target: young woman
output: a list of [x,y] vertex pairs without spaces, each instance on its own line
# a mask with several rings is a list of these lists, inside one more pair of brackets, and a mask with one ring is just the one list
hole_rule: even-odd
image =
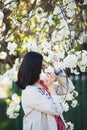
[[[42,55],[36,52],[28,52],[25,56],[19,69],[18,76],[17,84],[22,90],[22,105],[24,112],[25,115],[23,121],[23,130],[66,130],[65,125],[64,119],[62,113],[63,115],[63,110],[64,110],[62,105],[63,99],[61,95],[71,91],[74,87],[70,79],[67,79],[65,74],[63,71],[63,76],[59,75],[58,74],[57,69],[56,72],[56,77],[54,73],[48,73],[48,78],[47,78],[42,81],[40,80],[40,76],[41,70],[46,68],[46,66],[44,63]],[[57,79],[60,84],[60,86],[54,85],[55,78]],[[68,80],[68,85],[67,83]]]

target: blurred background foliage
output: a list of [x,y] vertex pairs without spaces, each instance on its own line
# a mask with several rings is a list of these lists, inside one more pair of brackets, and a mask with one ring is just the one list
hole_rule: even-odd
[[[82,50],[84,49],[87,50],[87,5],[82,3],[84,3],[84,0],[75,0],[76,6],[75,13],[72,17],[68,16],[66,12],[67,6],[69,4],[65,4],[64,5],[63,0],[46,0],[42,1],[42,0],[39,2],[39,6],[37,3],[39,1],[35,0],[30,1],[28,0],[13,0],[15,1],[9,0],[0,0],[0,9],[3,10],[4,15],[2,28],[0,29],[3,29],[3,27],[5,24],[4,31],[1,31],[0,38],[0,52],[4,51],[7,54],[5,59],[0,59],[0,70],[1,75],[3,73],[9,68],[13,66],[15,59],[21,57],[26,51],[26,49],[24,49],[23,42],[27,40],[30,36],[36,36],[38,31],[40,31],[41,32],[44,28],[45,24],[41,30],[36,30],[34,29],[38,27],[38,24],[36,20],[31,16],[33,20],[31,21],[29,16],[30,12],[34,10],[38,7],[42,7],[42,9],[46,12],[48,12],[48,15],[53,13],[53,11],[55,7],[55,5],[58,5],[60,7],[61,11],[62,14],[63,12],[63,16],[68,26],[70,33],[73,31],[75,32],[74,36],[72,38],[72,34],[69,35],[68,39],[70,39],[69,48],[69,49]],[[11,40],[17,44],[17,48],[16,53],[15,55],[9,55],[9,53],[7,47],[7,43],[11,41]],[[53,30],[56,27],[52,26],[51,26],[48,31],[47,34],[48,37],[51,37]],[[21,28],[23,19],[26,19],[25,23],[27,28],[24,32]],[[54,16],[55,26],[60,23],[60,18],[58,18],[55,14]],[[76,44],[76,42],[79,43],[78,40],[81,34],[82,36],[83,34],[83,44]],[[30,26],[31,26],[34,22],[35,26],[33,30]],[[13,9],[11,9],[11,6],[14,6],[12,7],[17,6]],[[15,6],[11,5],[9,6],[9,4],[15,4],[13,5]],[[9,7],[6,8],[6,6],[8,6]],[[41,13],[40,11],[39,13]]]

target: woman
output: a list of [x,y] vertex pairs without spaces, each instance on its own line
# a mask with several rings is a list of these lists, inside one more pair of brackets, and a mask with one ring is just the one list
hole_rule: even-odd
[[[70,79],[67,79],[64,72],[63,73],[64,76],[55,76],[55,74],[51,73],[48,73],[48,78],[47,78],[42,81],[40,80],[40,76],[41,70],[46,68],[46,66],[44,63],[42,55],[36,52],[29,52],[25,55],[19,70],[18,74],[18,78],[17,85],[22,89],[22,106],[25,114],[23,122],[23,130],[66,130],[65,125],[64,119],[62,114],[64,109],[63,110],[62,102],[63,100],[61,94],[65,94],[67,92],[71,91],[74,87]],[[61,87],[57,86],[54,85],[54,83],[55,77],[59,82]],[[57,75],[58,74],[56,70],[56,75]],[[67,81],[68,80],[68,84],[67,86]]]

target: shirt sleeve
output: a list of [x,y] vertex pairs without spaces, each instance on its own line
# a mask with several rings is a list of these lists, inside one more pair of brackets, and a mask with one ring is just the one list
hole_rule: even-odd
[[63,113],[64,109],[62,105],[63,101],[63,97],[58,95],[52,94],[51,93],[51,97],[55,105],[57,106],[61,113]]
[[70,79],[70,77],[69,79],[63,70],[63,74],[62,74],[58,76],[56,76],[56,78],[58,81],[59,85],[55,85],[56,91],[57,89],[57,94],[66,94],[72,91],[75,87]]
[[38,90],[39,89],[34,88],[30,87],[32,88],[29,88],[25,90],[23,90],[22,95],[22,103],[23,109],[30,108],[32,108],[44,113],[51,115],[59,115],[63,112],[61,104],[62,99],[61,101],[58,95],[55,95],[57,96],[52,95],[51,94],[52,98],[48,98],[44,95],[41,94]]

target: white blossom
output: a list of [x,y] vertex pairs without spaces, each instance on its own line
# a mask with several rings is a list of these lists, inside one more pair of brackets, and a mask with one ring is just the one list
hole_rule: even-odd
[[16,8],[17,7],[15,2],[13,1],[15,0],[5,0],[4,4],[6,8],[9,8],[7,9],[12,10]]
[[74,128],[74,126],[70,121],[66,123],[66,126],[67,130],[73,130]]
[[72,90],[74,91],[72,92],[75,97],[79,96],[78,95],[78,92],[76,90]]
[[66,100],[69,101],[71,101],[75,98],[74,97],[72,93],[68,93],[66,96]]
[[8,44],[7,48],[9,51],[9,53],[10,55],[16,53],[14,52],[17,46],[17,44],[13,42],[8,42]]
[[71,67],[71,73],[75,73],[73,74],[78,75],[80,73],[76,70],[78,69],[72,69]]
[[75,15],[75,10],[69,8],[69,10],[68,8],[66,12],[67,12],[68,17],[73,17],[71,16]]
[[58,32],[56,31],[55,30],[52,34],[52,42],[54,42],[58,41],[58,34],[57,36]]
[[0,59],[6,59],[7,53],[3,51],[1,52],[0,53]]
[[57,42],[57,44],[62,44],[58,41],[61,41],[63,39],[64,33],[61,32],[63,31],[59,31],[58,33],[58,31],[54,31],[52,34],[52,42]]
[[65,28],[63,29],[68,28],[67,22],[63,19],[61,19],[60,22],[59,27],[60,29]]
[[48,51],[48,54],[51,49],[51,42],[49,42],[45,39],[41,44],[41,45],[43,52],[43,53],[47,53]]
[[0,20],[4,18],[4,14],[0,9]]
[[78,58],[81,54],[81,51],[76,51],[75,54]]
[[5,14],[1,11],[3,10],[0,10],[0,26],[1,26],[3,21],[4,15]]
[[[70,34],[69,30],[67,26],[64,27],[60,30],[58,34],[61,40],[62,40],[67,37],[68,37],[69,33]],[[65,32],[66,32],[66,33],[65,34]]]
[[28,50],[29,51],[37,51],[37,43],[35,39],[29,39],[27,43],[26,42],[26,46]]
[[84,72],[85,72],[85,70],[87,66],[87,51],[85,50],[83,50],[80,54],[80,59],[82,59],[78,61],[78,65],[81,71]]
[[51,57],[47,56],[44,55],[44,58],[47,63],[49,63],[51,61]]
[[64,69],[63,62],[54,62],[53,65],[55,69],[55,70],[59,70],[60,68],[63,69]]
[[65,55],[64,56],[64,52],[60,51],[62,52],[59,51],[57,55],[58,59],[64,59]]
[[63,102],[62,104],[65,112],[67,112],[69,110],[69,106],[67,102]]
[[73,0],[63,0],[63,3],[66,4],[67,4],[67,8],[70,8],[74,10],[76,7],[75,1]]
[[47,19],[46,18],[42,18],[41,21],[41,25],[40,23],[41,29],[44,25],[46,26],[45,27],[49,28],[49,25],[47,24],[45,25],[45,24],[47,21]]
[[40,5],[41,0],[37,0],[36,3],[36,5]]
[[35,1],[36,0],[30,0],[30,2],[32,5]]
[[45,70],[46,74],[47,73],[49,72],[54,73],[54,68],[52,66],[48,66]]
[[20,98],[17,98],[19,97],[15,94],[13,94],[12,97],[13,102],[17,103],[18,105],[20,102]]
[[74,109],[76,107],[78,103],[77,100],[73,100],[71,105]]
[[17,16],[15,15],[11,17],[13,24],[11,25],[15,26],[13,25],[20,26],[20,24],[17,19]]
[[12,96],[12,98],[6,112],[8,114],[6,115],[10,117],[8,118],[13,118],[14,119],[15,117],[16,119],[19,114],[20,106],[20,97],[16,94],[14,93]]
[[50,26],[54,25],[55,24],[53,20],[53,16],[51,15],[49,15],[48,18],[48,20],[47,20]]
[[[11,83],[9,79],[10,78],[6,78],[2,76],[2,79],[0,75],[0,99],[3,99],[8,98],[8,97],[10,93],[9,89],[11,85]],[[9,87],[8,88],[8,86],[9,86]]]
[[38,23],[38,27],[41,23],[42,22],[41,19],[46,17],[47,16],[47,12],[43,12],[45,11],[40,7],[38,7],[37,9],[36,7],[35,13],[35,17],[34,15],[35,19],[34,20],[36,19],[39,24]]
[[0,81],[4,80],[3,79],[3,75],[0,75]]
[[[1,32],[0,34],[0,40],[1,42],[4,38],[4,36],[2,36]],[[1,27],[0,30],[1,31]]]
[[2,33],[6,28],[6,26],[3,22],[0,28],[0,33]]
[[15,68],[14,66],[12,69],[8,70],[4,73],[3,77],[7,77],[11,80],[17,80],[17,76],[18,72]]
[[13,66],[13,67],[17,72],[19,68],[19,67],[21,63],[21,61],[22,59],[19,60],[19,58],[16,58],[15,62]]
[[75,68],[76,67],[78,62],[76,61],[78,60],[76,55],[72,54],[70,54],[66,57],[65,58],[63,61],[63,64],[65,68]]
[[15,62],[13,66],[14,67],[8,70],[2,75],[0,75],[0,80],[7,78],[11,80],[17,81],[15,80],[17,80],[17,76],[19,67],[22,60],[22,58],[19,63],[19,59],[18,57],[15,61]]
[[[23,31],[27,31],[28,29],[28,27],[24,25],[23,24],[21,28]],[[30,30],[34,30],[35,26],[36,26],[35,23],[32,23],[30,26]],[[37,32],[37,27],[36,30]],[[24,29],[23,30],[23,28],[24,28]]]
[[53,13],[55,15],[59,15],[57,14],[61,13],[61,11],[59,7],[60,6],[55,6]]
[[4,40],[7,42],[15,40],[14,39],[14,35],[12,34],[7,38]]
[[75,30],[71,31],[71,36],[73,40],[75,36],[75,31],[73,31]]
[[77,40],[77,41],[79,44],[83,44],[84,41],[83,36],[84,35],[80,35]]
[[41,14],[43,11],[44,10],[40,7],[38,7],[35,12],[37,13],[35,14]]
[[[27,23],[28,19],[26,18],[24,18],[20,21],[22,22],[21,26],[21,30],[24,31],[28,31],[29,27],[28,28]],[[31,27],[31,26],[30,25],[30,27]]]
[[87,0],[84,0],[83,5],[87,5]]

